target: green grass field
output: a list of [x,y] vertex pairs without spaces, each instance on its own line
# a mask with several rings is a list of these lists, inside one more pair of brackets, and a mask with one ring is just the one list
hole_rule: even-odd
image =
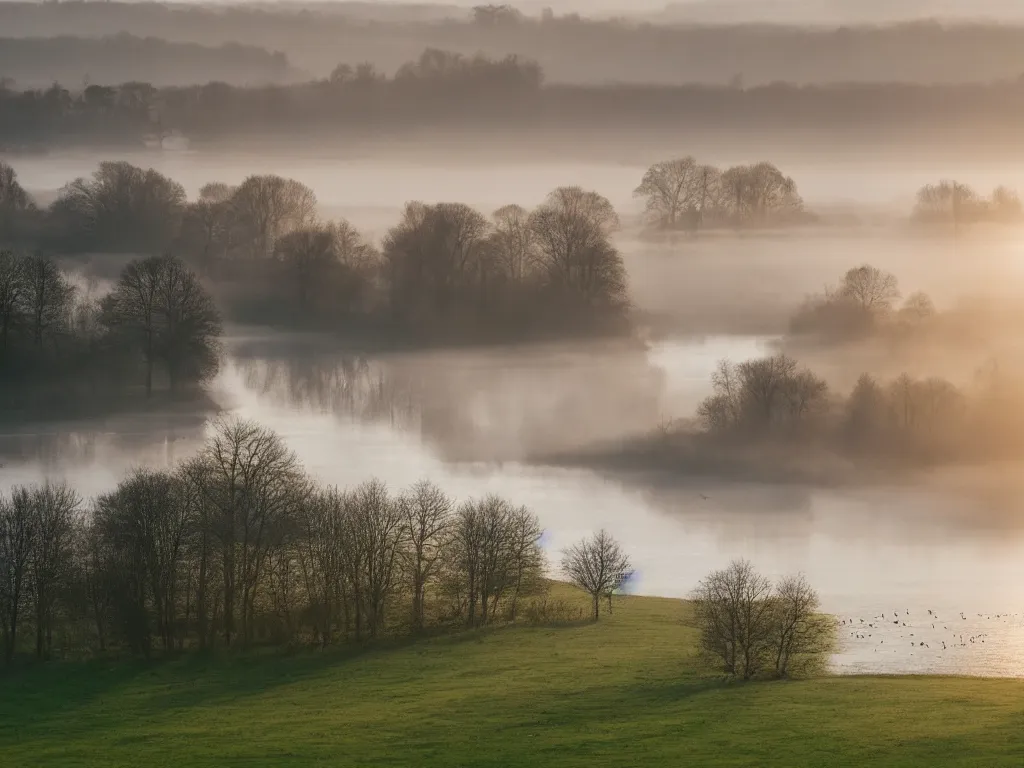
[[1024,766],[1024,681],[946,678],[823,678],[798,682],[728,683],[710,675],[694,657],[695,632],[684,624],[687,605],[674,599],[618,598],[614,615],[594,624],[556,628],[516,627],[420,641],[355,653],[342,651],[217,658],[194,657],[149,664],[125,662],[51,663],[0,677],[0,766],[530,766],[958,766]]

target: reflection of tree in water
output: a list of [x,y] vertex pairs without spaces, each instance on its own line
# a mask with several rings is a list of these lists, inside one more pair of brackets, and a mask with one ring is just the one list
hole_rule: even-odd
[[492,461],[543,460],[549,455],[648,432],[658,422],[664,374],[649,364],[643,349],[596,344],[512,349],[432,350],[374,357],[334,351],[319,343],[290,338],[287,347],[279,341],[238,344],[233,352],[236,367],[246,388],[279,407],[333,414],[348,419],[414,431],[446,461]]
[[296,357],[238,359],[236,365],[247,388],[281,406],[296,409],[311,409],[369,423],[383,423],[399,429],[415,426],[417,411],[413,390],[390,374],[382,363],[353,355],[301,355]]
[[168,466],[191,453],[202,440],[205,421],[212,413],[198,411],[194,413],[169,413],[124,417],[96,422],[85,420],[54,423],[26,423],[0,435],[0,464],[14,466],[24,464],[35,465],[45,473],[56,472],[70,466],[90,466],[99,464],[108,467],[144,465],[149,466]]

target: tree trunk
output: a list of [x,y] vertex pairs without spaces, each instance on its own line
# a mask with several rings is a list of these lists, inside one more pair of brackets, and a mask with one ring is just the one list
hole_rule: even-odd
[[599,593],[594,593],[593,598],[593,617],[596,622],[599,618],[599,613],[600,597]]

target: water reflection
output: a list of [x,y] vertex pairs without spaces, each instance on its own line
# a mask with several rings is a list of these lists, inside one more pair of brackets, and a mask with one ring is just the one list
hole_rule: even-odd
[[[684,597],[704,574],[738,556],[748,557],[770,576],[803,570],[822,593],[825,609],[854,622],[854,630],[843,629],[836,669],[857,672],[946,672],[1024,676],[1024,553],[1017,507],[992,520],[987,500],[943,486],[860,490],[688,480],[666,484],[642,477],[608,477],[587,470],[547,467],[524,460],[533,450],[582,440],[611,439],[657,421],[666,407],[699,397],[718,358],[759,354],[765,342],[757,339],[676,343],[655,349],[649,359],[621,349],[569,353],[561,350],[378,356],[315,354],[293,339],[276,349],[242,344],[214,388],[223,407],[280,431],[310,472],[322,481],[348,486],[374,475],[399,488],[427,476],[461,498],[496,491],[535,509],[548,533],[544,544],[552,553],[602,526],[625,543],[639,570],[638,592]],[[87,496],[110,488],[132,464],[166,466],[196,450],[203,435],[202,415],[113,419],[91,424],[34,425],[0,436],[0,486],[63,475]],[[985,641],[952,646],[952,631],[922,622],[927,610],[958,620],[957,631]],[[874,616],[909,609],[913,628],[882,624]],[[879,628],[862,633],[860,619]]]

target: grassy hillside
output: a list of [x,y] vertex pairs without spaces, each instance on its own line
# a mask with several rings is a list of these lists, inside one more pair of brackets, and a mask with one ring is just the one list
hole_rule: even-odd
[[614,614],[599,623],[557,628],[518,627],[422,641],[356,653],[344,651],[219,659],[190,658],[162,663],[54,663],[0,677],[0,765],[6,766],[443,766],[830,766],[1021,766],[1024,754],[1024,682],[949,678],[827,678],[796,682],[729,684],[710,677],[694,656],[695,631],[685,626],[686,604],[671,599],[619,598]]

